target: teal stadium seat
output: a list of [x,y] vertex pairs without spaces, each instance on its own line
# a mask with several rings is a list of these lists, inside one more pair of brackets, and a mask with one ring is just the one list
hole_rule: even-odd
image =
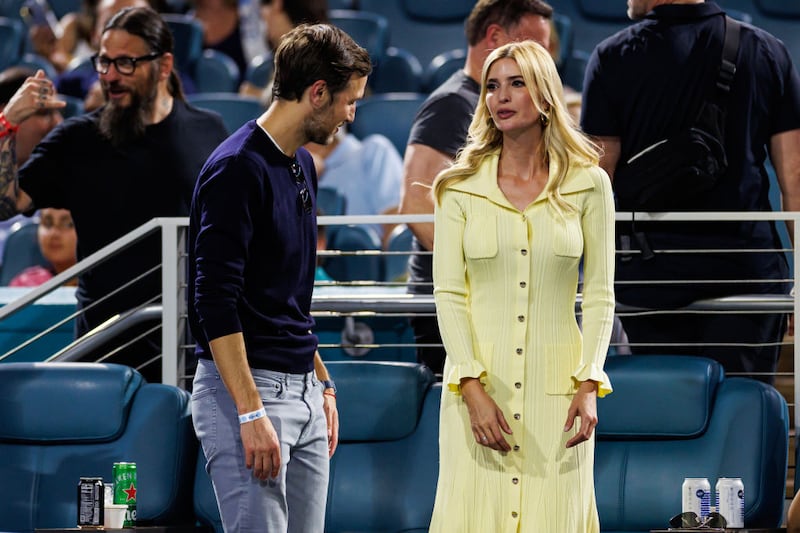
[[199,21],[190,15],[176,14],[162,14],[163,19],[166,21],[173,35],[174,43],[173,47],[176,66],[178,70],[192,75],[194,70],[195,64],[202,54],[203,50],[203,28]]
[[4,69],[17,63],[21,58],[24,52],[25,41],[27,40],[27,31],[22,21],[17,18],[4,17],[0,17],[0,70]]
[[331,226],[328,235],[328,250],[335,251],[351,252],[366,251],[368,254],[354,255],[344,255],[328,257],[325,266],[327,272],[334,280],[341,281],[370,280],[375,281],[382,279],[382,264],[381,257],[378,252],[381,248],[381,241],[374,229],[364,226],[346,225],[344,226]]
[[193,506],[198,522],[209,527],[216,533],[225,533],[222,524],[212,483],[210,477],[205,469],[207,461],[202,449],[198,444],[198,454],[193,487]]
[[451,0],[447,1],[415,0],[359,0],[360,10],[380,14],[388,20],[390,37],[389,45],[406,50],[413,54],[425,68],[435,56],[443,52],[465,46],[464,22],[474,5],[474,0]]
[[129,367],[111,364],[79,363],[0,363],[0,480],[0,531],[29,531],[40,528],[74,528],[76,524],[76,489],[80,476],[97,476],[111,482],[113,462],[131,461],[136,463],[138,480],[137,520],[144,524],[164,525],[195,524],[191,499],[197,451],[191,420],[188,392],[172,386],[146,383],[140,374]]
[[59,95],[57,99],[65,101],[67,105],[60,110],[64,119],[80,115],[84,113],[84,101],[81,99],[73,96],[65,95]]
[[411,126],[416,113],[427,96],[422,93],[386,93],[371,95],[358,102],[354,121],[350,127],[350,131],[360,139],[364,139],[369,135],[377,133],[384,135],[392,142],[400,155],[404,154]]
[[198,93],[230,92],[235,94],[238,90],[240,76],[239,69],[234,60],[222,52],[212,49],[205,49],[195,62],[192,75]]
[[430,93],[450,77],[454,73],[464,67],[466,56],[466,49],[462,48],[446,51],[434,57],[428,65],[423,76],[423,85],[424,91]]
[[571,21],[568,17],[555,12],[553,15],[553,21],[559,40],[558,54],[555,60],[557,68],[561,71],[564,67],[572,52],[574,44],[574,29]]
[[[390,282],[404,280],[407,275],[407,266],[410,254],[399,254],[395,255],[384,255],[384,280]],[[411,252],[413,245],[413,234],[406,224],[402,224],[395,227],[390,234],[387,240],[386,247],[386,252]]]
[[389,34],[389,24],[386,18],[381,15],[365,11],[336,9],[331,9],[328,14],[330,23],[340,28],[350,35],[358,44],[367,50],[373,63],[380,64],[388,46]]
[[273,64],[273,59],[271,54],[270,54],[256,56],[248,65],[244,78],[247,81],[257,87],[266,87],[270,80],[272,74]]
[[[339,193],[337,189],[331,187],[319,186],[317,193],[317,206],[321,215],[332,216],[339,216],[346,214],[346,199],[343,195]],[[336,226],[330,226],[330,233],[335,232]]]
[[3,251],[3,257],[0,266],[0,286],[6,286],[18,274],[27,268],[35,265],[48,266],[47,262],[41,253],[37,237],[38,224],[33,222],[26,223],[18,222],[12,226],[11,230],[7,236]]
[[82,8],[82,4],[81,0],[48,0],[48,3],[52,9],[56,17],[60,20],[65,15],[69,13],[75,13],[80,12]]
[[423,68],[418,59],[408,51],[400,48],[390,46],[385,52],[381,61],[375,65],[369,83],[374,93],[407,92],[418,92],[422,90]]
[[47,77],[52,80],[55,79],[58,74],[53,64],[46,58],[37,54],[28,52],[23,54],[16,62],[13,66],[16,66],[30,69],[34,71],[34,72],[40,69],[44,71]]
[[789,421],[786,401],[773,387],[749,378],[726,378],[720,364],[708,359],[685,356],[655,356],[616,356],[607,360],[606,369],[615,391],[598,402],[599,423],[596,429],[595,482],[601,529],[607,532],[645,532],[668,527],[668,519],[681,511],[681,485],[685,477],[707,477],[713,487],[719,477],[741,477],[745,487],[745,526],[749,528],[775,528],[781,523],[785,496]]
[[261,103],[257,98],[233,93],[221,92],[223,93],[198,93],[191,95],[187,95],[187,101],[197,107],[214,111],[220,114],[228,131],[232,133],[245,123],[260,116],[264,109]]

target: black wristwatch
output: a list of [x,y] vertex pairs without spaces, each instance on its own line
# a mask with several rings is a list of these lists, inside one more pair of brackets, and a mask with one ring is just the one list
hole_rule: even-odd
[[331,379],[327,380],[320,380],[321,385],[322,383],[323,389],[333,389],[334,393],[336,393],[336,387],[334,381]]

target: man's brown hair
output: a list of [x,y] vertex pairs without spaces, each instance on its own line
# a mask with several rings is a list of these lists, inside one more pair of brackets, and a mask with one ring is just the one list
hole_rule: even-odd
[[489,26],[493,24],[497,24],[508,31],[516,25],[525,15],[539,15],[547,19],[551,19],[553,14],[553,8],[545,2],[540,0],[479,0],[473,8],[465,23],[465,32],[469,46],[474,46],[482,40]]
[[346,33],[337,27],[327,24],[303,24],[292,30],[284,36],[275,53],[275,76],[273,90],[273,97],[298,101],[302,98],[303,92],[317,80],[325,80],[331,95],[335,95],[346,87],[352,75],[368,76],[372,69],[369,54]]

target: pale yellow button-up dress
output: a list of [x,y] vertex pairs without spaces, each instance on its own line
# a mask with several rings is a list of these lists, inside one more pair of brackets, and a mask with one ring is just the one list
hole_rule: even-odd
[[[446,351],[440,425],[440,468],[431,533],[571,533],[599,531],[593,480],[594,438],[567,450],[564,445],[580,426],[579,418],[570,432],[563,432],[567,411],[579,381],[590,379],[599,382],[599,397],[612,391],[603,367],[613,322],[614,208],[609,178],[599,167],[572,168],[561,188],[563,198],[577,207],[578,215],[560,216],[543,196],[520,212],[505,197],[497,185],[497,154],[487,158],[476,175],[450,186],[443,194],[435,216],[434,290],[438,319]],[[462,377],[479,377],[511,426],[514,434],[506,437],[513,450],[504,454],[475,443],[467,410],[458,389]],[[583,334],[578,326],[574,310],[581,256],[584,260]]]

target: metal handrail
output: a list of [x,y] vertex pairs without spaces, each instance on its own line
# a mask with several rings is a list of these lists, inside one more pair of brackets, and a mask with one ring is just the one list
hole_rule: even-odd
[[160,322],[162,314],[162,305],[151,305],[140,309],[131,310],[115,317],[83,336],[77,339],[48,358],[45,362],[68,362],[81,361],[96,349],[111,342],[117,337],[136,325],[149,322]]
[[[176,291],[162,296],[162,353],[163,382],[177,384],[183,372],[181,342],[185,332],[185,253],[185,231],[188,224],[188,217],[153,219],[94,253],[74,266],[16,300],[0,308],[0,320],[10,316],[86,270],[96,265],[148,235],[160,229],[162,234],[162,265],[173,265],[175,268],[162,268],[162,286]],[[389,283],[381,285],[372,283],[375,294],[328,294],[320,288],[316,290],[312,305],[313,312],[390,312],[394,314],[420,312],[430,314],[435,312],[433,297],[429,295],[412,295],[391,291],[388,287],[398,288],[398,284]],[[775,295],[747,295],[696,302],[682,309],[699,312],[721,312],[733,310],[793,312],[800,317],[800,301],[789,296]],[[788,221],[796,225],[800,217],[800,213],[786,212],[682,212],[678,213],[635,213],[636,220],[643,222],[698,221]],[[347,216],[321,216],[317,221],[322,225],[433,223],[433,215],[351,215]],[[650,310],[618,304],[618,312],[646,313]],[[795,247],[793,280],[800,279],[800,258]],[[795,368],[800,368],[800,343],[796,337],[794,349]],[[634,219],[632,213],[617,212],[616,221],[626,221]],[[795,380],[795,395],[800,399],[800,380]],[[795,413],[795,424],[800,426],[800,410]]]

